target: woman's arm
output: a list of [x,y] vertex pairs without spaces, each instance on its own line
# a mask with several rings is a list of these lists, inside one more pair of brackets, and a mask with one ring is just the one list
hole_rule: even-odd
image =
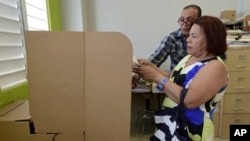
[[[227,85],[228,79],[228,74],[225,65],[220,62],[216,60],[212,60],[214,61],[211,61],[206,65],[202,68],[201,68],[187,88],[188,90],[187,94],[185,98],[184,103],[187,108],[195,108],[209,100],[222,88]],[[138,73],[142,76],[144,80],[154,82],[158,84],[163,80],[166,76],[161,73],[157,68],[147,65],[141,65],[143,66],[139,68],[135,71]],[[167,96],[177,103],[179,103],[179,101],[180,93],[183,88],[183,87],[176,84],[171,81],[168,80],[164,86],[164,91]]]
[[[204,103],[212,98],[218,93],[220,89],[226,86],[228,82],[228,73],[224,64],[216,60],[212,60],[214,61],[211,61],[202,68],[199,71],[195,76],[191,82],[188,87],[188,91],[184,101],[185,106],[188,108],[195,108]],[[179,102],[179,98],[180,92],[182,88],[176,84],[170,81],[165,85],[164,90],[164,92],[173,100],[178,103]]]

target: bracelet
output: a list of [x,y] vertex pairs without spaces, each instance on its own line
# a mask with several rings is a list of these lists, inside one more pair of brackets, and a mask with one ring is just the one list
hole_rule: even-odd
[[159,91],[163,91],[164,89],[165,84],[167,83],[168,79],[166,76],[156,87]]

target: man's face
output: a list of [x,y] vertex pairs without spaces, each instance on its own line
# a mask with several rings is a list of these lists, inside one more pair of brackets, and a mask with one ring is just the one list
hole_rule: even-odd
[[181,30],[183,35],[186,37],[189,35],[189,32],[191,28],[191,26],[194,20],[196,20],[198,17],[198,11],[197,9],[189,8],[187,9],[183,9],[182,14],[181,12],[181,16],[178,21],[178,22],[180,25]]

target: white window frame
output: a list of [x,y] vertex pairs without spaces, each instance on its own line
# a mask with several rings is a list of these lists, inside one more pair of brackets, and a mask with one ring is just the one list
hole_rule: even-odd
[[[26,64],[25,37],[25,30],[48,30],[48,26],[46,4],[46,0],[0,0],[0,92],[6,89],[10,89],[14,86],[27,82],[26,76],[27,76]],[[26,11],[26,7],[30,7],[27,9],[33,9],[33,11]],[[38,14],[34,14],[34,9],[36,9]],[[34,22],[37,26],[34,26]],[[32,22],[32,18],[34,19]]]
[[48,25],[48,20],[47,11],[46,0],[21,0],[22,2],[23,12],[25,16],[23,16],[25,27],[26,30],[45,30],[45,31],[49,30]]

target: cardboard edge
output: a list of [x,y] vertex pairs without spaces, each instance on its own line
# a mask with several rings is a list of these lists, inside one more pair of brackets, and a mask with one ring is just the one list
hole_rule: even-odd
[[2,109],[0,109],[0,116],[3,116],[15,109],[20,105],[24,103],[26,101],[24,100],[19,100],[21,101],[16,101],[12,103],[11,103]]

